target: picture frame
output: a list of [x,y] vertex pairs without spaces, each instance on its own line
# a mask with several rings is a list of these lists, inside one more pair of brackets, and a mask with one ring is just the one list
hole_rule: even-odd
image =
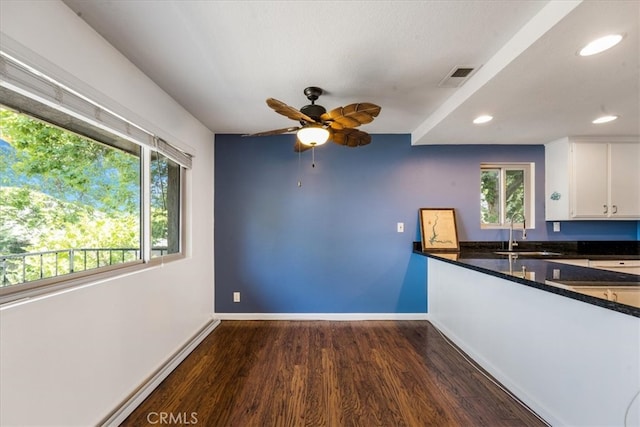
[[455,213],[454,208],[419,208],[419,214],[421,235],[422,247],[422,251],[459,251],[459,245]]

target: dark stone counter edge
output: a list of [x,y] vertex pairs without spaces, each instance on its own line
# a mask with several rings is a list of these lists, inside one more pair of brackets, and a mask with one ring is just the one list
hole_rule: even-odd
[[[518,246],[513,249],[520,250],[544,250],[556,252],[560,252],[563,259],[640,259],[640,241],[530,241],[526,240],[518,242]],[[464,241],[459,244],[461,252],[488,252],[507,249],[507,242],[497,241]],[[414,242],[414,249],[421,250],[421,242]]]
[[[440,252],[423,252],[421,248],[420,242],[414,242],[413,249],[413,253],[436,259],[445,262],[464,268],[476,271],[513,282],[545,291],[583,302],[628,315],[640,318],[640,308],[635,307],[571,291],[570,290],[525,279],[516,277],[493,270],[465,263],[440,256],[438,256],[448,253],[444,251]],[[613,257],[609,255],[609,259],[621,259],[620,255]],[[637,255],[631,255],[632,259],[637,259]],[[564,259],[571,258],[571,256],[563,256]],[[474,248],[473,252],[477,253],[477,248]],[[554,261],[551,258],[547,261]],[[608,257],[604,254],[603,258]],[[491,252],[496,249],[490,249]],[[579,258],[585,258],[583,255]]]

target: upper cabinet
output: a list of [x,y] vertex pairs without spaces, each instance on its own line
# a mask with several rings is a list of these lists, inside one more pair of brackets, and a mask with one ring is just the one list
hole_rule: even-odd
[[546,220],[595,220],[600,219],[613,220],[617,219],[626,220],[640,219],[640,141],[636,138],[564,138],[545,145],[545,183],[546,195],[545,206]]

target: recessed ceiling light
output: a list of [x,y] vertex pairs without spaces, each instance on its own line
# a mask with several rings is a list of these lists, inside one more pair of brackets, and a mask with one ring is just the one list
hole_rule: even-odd
[[612,34],[597,39],[591,42],[581,49],[579,53],[580,56],[588,56],[596,54],[604,51],[614,46],[619,43],[622,39],[624,35],[618,34]]
[[607,115],[599,117],[592,121],[593,124],[601,124],[613,121],[617,119],[618,117],[619,116],[611,115]]
[[492,116],[488,115],[483,115],[476,117],[473,121],[474,124],[483,124],[488,122],[492,120],[493,118]]

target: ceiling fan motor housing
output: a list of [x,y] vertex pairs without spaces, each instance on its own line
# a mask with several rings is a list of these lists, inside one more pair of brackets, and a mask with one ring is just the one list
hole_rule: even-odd
[[305,106],[300,109],[300,112],[315,120],[317,122],[321,122],[320,117],[327,111],[323,106],[314,104],[310,104]]
[[320,118],[322,114],[326,113],[326,109],[320,105],[316,105],[315,102],[323,92],[321,88],[312,86],[304,89],[304,93],[308,100],[311,101],[311,104],[305,106],[300,109],[301,112],[311,118],[317,122],[321,122]]

